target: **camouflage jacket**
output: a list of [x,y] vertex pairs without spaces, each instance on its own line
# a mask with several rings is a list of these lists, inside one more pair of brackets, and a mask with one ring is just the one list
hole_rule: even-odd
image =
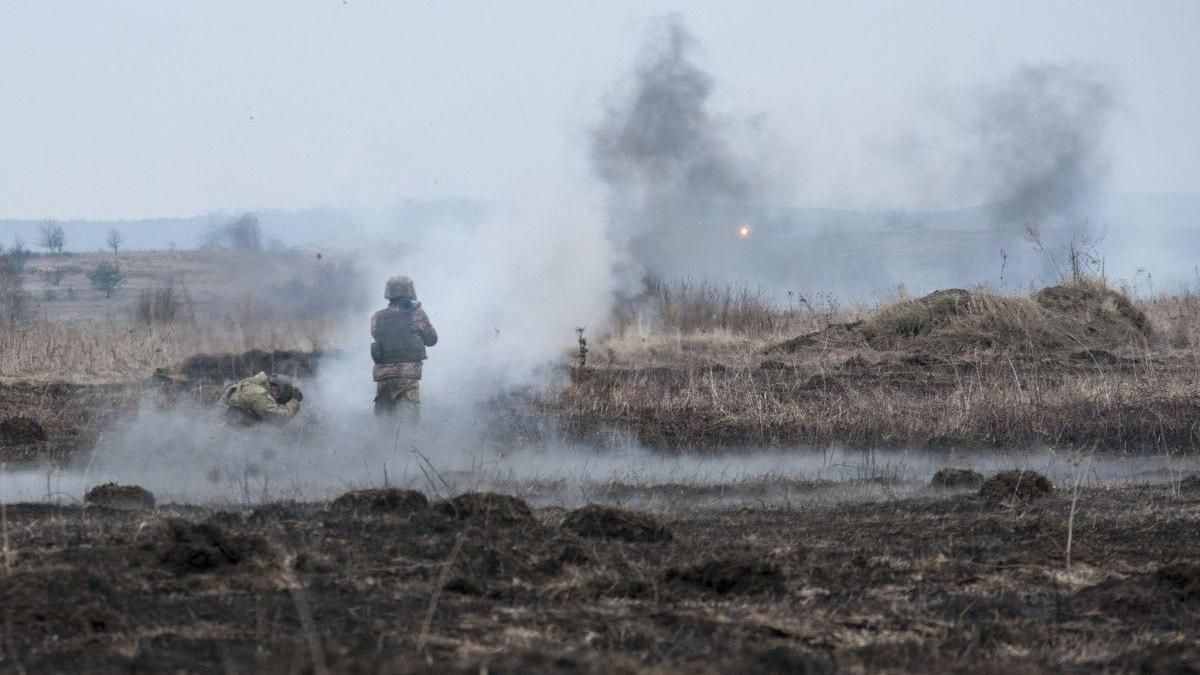
[[[422,373],[422,361],[395,363],[375,363],[373,370],[373,380],[378,381],[391,378],[421,379]],[[425,346],[432,347],[437,343],[438,337],[425,312],[418,304],[413,311],[413,321],[414,327],[421,337]],[[380,318],[385,312],[394,311],[388,308],[376,312],[371,318],[371,336],[376,339],[379,337],[377,331]]]
[[221,398],[221,402],[228,406],[239,408],[251,417],[280,424],[286,423],[298,413],[300,402],[294,399],[280,405],[270,394],[267,373],[261,372],[252,377],[244,379],[226,389]]

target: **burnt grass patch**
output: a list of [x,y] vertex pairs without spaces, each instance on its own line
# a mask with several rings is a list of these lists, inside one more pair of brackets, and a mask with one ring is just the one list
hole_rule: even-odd
[[330,505],[335,509],[357,512],[374,513],[410,514],[427,510],[429,506],[428,500],[424,494],[417,491],[393,488],[381,488],[351,491],[338,496]]
[[536,522],[532,511],[526,502],[518,498],[503,494],[487,492],[469,492],[438,502],[434,506],[435,510],[450,518],[473,521],[478,523],[504,526],[532,524]]
[[598,504],[592,504],[567,513],[562,522],[562,528],[582,537],[633,542],[657,542],[670,541],[673,537],[672,532],[651,514]]
[[953,489],[963,488],[978,489],[984,482],[984,476],[980,473],[971,469],[962,467],[945,467],[936,471],[930,482],[931,486],[938,488]]
[[1200,515],[1195,497],[1164,485],[1080,490],[1074,524],[1070,575],[1064,555],[1071,500],[1052,494],[1014,509],[999,509],[973,494],[870,503],[671,512],[671,539],[652,542],[583,535],[566,526],[568,511],[539,509],[503,525],[486,516],[451,517],[430,508],[409,518],[302,503],[270,504],[271,518],[168,504],[138,513],[57,505],[7,505],[8,548],[0,578],[0,669],[31,672],[162,670],[209,673],[214,662],[239,672],[480,672],[634,672],[687,673],[782,672],[976,672],[983,662],[1007,672],[1087,672],[1182,666],[1194,654],[1193,637],[1200,628]]
[[979,488],[979,495],[989,501],[998,503],[1027,502],[1050,495],[1054,489],[1052,483],[1044,476],[1034,471],[1017,469],[1001,472],[991,477],[982,483]]

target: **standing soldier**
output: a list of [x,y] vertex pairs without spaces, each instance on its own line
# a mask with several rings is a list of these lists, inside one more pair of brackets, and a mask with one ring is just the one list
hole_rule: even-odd
[[373,378],[377,384],[374,409],[377,416],[399,412],[405,420],[416,422],[419,418],[419,384],[422,372],[422,362],[427,358],[426,348],[437,344],[437,335],[425,312],[417,301],[413,282],[408,276],[395,276],[386,281],[385,298],[390,302],[388,307],[375,313],[371,321],[371,334],[374,340],[371,346],[371,354],[374,361]]

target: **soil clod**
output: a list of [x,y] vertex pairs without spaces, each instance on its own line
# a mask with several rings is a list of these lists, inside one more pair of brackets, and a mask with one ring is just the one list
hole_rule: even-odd
[[200,572],[208,572],[241,564],[265,553],[267,546],[265,541],[256,537],[235,537],[210,524],[195,524],[179,519],[170,519],[163,527],[159,561],[166,567],[179,575]]
[[978,488],[984,483],[984,477],[981,473],[965,467],[944,467],[934,474],[931,481],[931,486],[939,488]]
[[765,592],[777,592],[782,590],[784,577],[778,565],[771,562],[749,557],[713,559],[682,568],[670,568],[663,577],[667,582],[674,581],[714,591],[720,595],[735,594],[751,594]]
[[154,509],[156,504],[155,496],[146,489],[136,485],[122,485],[112,482],[91,488],[84,496],[84,502],[89,505],[121,510],[131,510]]
[[369,489],[352,491],[341,495],[332,502],[332,506],[337,509],[357,512],[410,514],[428,509],[429,503],[425,495],[417,491],[392,488],[386,489]]
[[562,528],[583,537],[620,540],[634,542],[661,542],[673,540],[672,533],[654,517],[648,514],[597,504],[592,504],[568,513],[562,523]]
[[26,446],[47,441],[47,435],[40,423],[33,419],[21,416],[15,416],[0,421],[0,445],[7,446]]
[[1046,477],[1036,472],[1027,470],[1011,470],[999,473],[986,480],[980,488],[979,494],[990,501],[999,502],[1025,502],[1049,495],[1053,492],[1053,485]]
[[453,518],[464,520],[476,520],[492,524],[515,525],[536,523],[531,509],[526,502],[513,496],[487,492],[469,492],[435,504],[435,509]]

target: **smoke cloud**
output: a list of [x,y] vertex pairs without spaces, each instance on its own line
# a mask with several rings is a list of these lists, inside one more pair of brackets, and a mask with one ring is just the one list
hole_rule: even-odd
[[931,188],[942,191],[941,200],[963,206],[984,205],[993,226],[1006,230],[1021,230],[1027,225],[1055,227],[1065,219],[1081,218],[1109,176],[1110,156],[1107,132],[1118,105],[1116,90],[1100,73],[1084,65],[1054,63],[1021,66],[1000,82],[976,87],[962,95],[937,99],[926,128],[898,157],[913,183],[913,194],[928,194]]
[[639,61],[629,82],[608,104],[599,124],[592,130],[590,152],[592,170],[606,188],[610,236],[629,251],[637,265],[634,273],[648,273],[659,278],[736,276],[754,269],[746,246],[734,247],[753,230],[739,231],[740,226],[752,227],[765,202],[781,184],[761,118],[741,118],[712,110],[713,78],[693,60],[699,46],[679,17],[673,16],[655,21]]
[[981,92],[974,119],[969,121],[980,145],[970,170],[964,177],[986,187],[995,220],[1000,225],[1042,223],[1051,218],[1077,216],[1076,210],[1095,193],[1109,173],[1109,160],[1106,133],[1117,103],[1113,89],[1093,72],[1078,65],[1042,65],[1021,68],[999,87]]

